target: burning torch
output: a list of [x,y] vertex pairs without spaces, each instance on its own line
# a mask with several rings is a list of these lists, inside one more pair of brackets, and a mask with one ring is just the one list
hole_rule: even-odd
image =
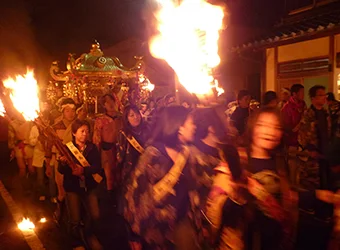
[[[37,82],[35,78],[32,70],[28,70],[28,72],[24,75],[19,75],[14,78],[9,77],[9,78],[3,81],[4,93],[1,93],[2,107],[0,104],[0,113],[5,110],[10,112],[14,117],[28,121],[33,121],[40,131],[42,131],[44,135],[57,149],[61,154],[65,156],[67,164],[71,167],[74,171],[77,167],[71,155],[66,147],[62,142],[52,127],[44,122],[40,115],[40,108],[38,94],[39,90]],[[10,107],[13,105],[14,109]]]
[[225,14],[223,7],[214,5],[205,0],[183,0],[181,1],[158,1],[159,5],[159,9],[153,14],[156,18],[157,35],[152,37],[149,43],[150,52],[155,58],[164,59],[175,72],[178,80],[189,92],[197,97],[201,103],[208,104],[225,91],[219,87],[218,82],[213,75],[213,69],[217,67],[220,63],[220,58],[218,54],[218,50],[219,32],[224,28],[223,21]]

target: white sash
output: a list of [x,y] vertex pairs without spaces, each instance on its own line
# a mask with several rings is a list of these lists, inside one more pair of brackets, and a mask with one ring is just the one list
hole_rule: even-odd
[[144,152],[144,149],[133,136],[130,139],[122,130],[121,132],[127,140],[133,147],[134,148],[141,154],[145,153]]
[[179,153],[176,160],[174,164],[165,176],[160,180],[153,186],[153,195],[154,199],[158,202],[162,200],[165,196],[169,194],[176,195],[175,190],[173,189],[176,184],[182,173],[182,171],[185,166],[187,162],[188,157],[190,153],[189,149],[186,147],[184,147],[182,152]]
[[[83,167],[89,167],[90,165],[86,159],[80,151],[75,146],[71,140],[70,142],[66,143],[66,145],[73,155],[79,162]],[[92,175],[94,179],[97,183],[99,183],[101,182],[103,178],[98,174],[94,174]]]

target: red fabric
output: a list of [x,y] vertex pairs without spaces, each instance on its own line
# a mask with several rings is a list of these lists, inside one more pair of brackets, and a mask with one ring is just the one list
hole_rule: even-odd
[[24,158],[26,156],[25,151],[25,145],[21,140],[17,145],[17,146],[21,151]]
[[304,101],[296,101],[292,96],[282,109],[282,115],[284,124],[285,134],[284,141],[285,139],[285,144],[288,146],[298,146],[298,131],[294,132],[292,131],[300,122],[303,115],[305,108],[306,110],[306,105]]
[[0,141],[2,142],[6,142],[8,139],[8,122],[2,117],[0,117]]

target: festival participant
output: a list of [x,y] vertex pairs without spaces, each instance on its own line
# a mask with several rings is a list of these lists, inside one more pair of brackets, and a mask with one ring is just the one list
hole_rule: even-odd
[[[72,140],[66,144],[67,147],[74,163],[76,163],[76,167],[72,168],[68,164],[65,156],[61,156],[59,159],[58,171],[64,176],[63,186],[66,192],[66,199],[69,217],[69,221],[71,225],[72,246],[74,249],[81,246],[87,249],[100,249],[100,245],[97,239],[94,235],[98,233],[98,223],[100,214],[96,190],[97,182],[93,175],[101,173],[101,164],[99,151],[95,145],[88,141],[90,130],[90,126],[87,121],[77,119],[72,124]],[[91,218],[91,224],[85,224],[87,230],[83,227],[85,221],[82,215],[82,206]],[[89,241],[87,235],[90,235]]]
[[[35,169],[35,189],[38,195],[40,201],[45,201],[46,197],[46,192],[44,182],[45,173],[44,168],[45,152],[45,148],[47,140],[46,137],[38,126],[34,125],[30,132],[29,141],[30,145],[34,147],[33,156],[33,162],[32,164]],[[49,111],[43,111],[41,118],[45,124],[49,124]],[[56,197],[55,189],[54,188],[50,193],[51,197]]]
[[214,169],[216,173],[215,174],[211,190],[208,196],[206,207],[206,213],[210,223],[211,242],[214,249],[236,249],[240,250],[246,248],[245,236],[247,223],[249,223],[249,216],[251,196],[247,188],[247,180],[242,168],[239,155],[236,148],[226,145],[222,145],[221,149],[228,157],[228,164],[221,164]]
[[[217,109],[213,108],[200,108],[194,111],[195,123],[197,127],[194,145],[191,149],[191,153],[196,159],[197,164],[194,164],[192,168],[192,175],[195,180],[195,188],[190,193],[191,200],[195,201],[199,200],[199,206],[193,202],[193,208],[199,211],[197,213],[204,213],[206,206],[206,201],[213,182],[214,174],[215,176],[214,168],[223,161],[228,168],[228,165],[232,150],[237,151],[234,147],[225,144],[227,141],[227,131],[226,127],[222,122],[217,114]],[[209,221],[205,220],[201,220],[199,219],[195,221],[197,229],[203,229],[204,236],[207,238],[209,229]],[[228,150],[221,150],[227,146]]]
[[88,110],[86,105],[84,104],[83,104],[76,110],[77,118],[78,119],[82,120],[86,120],[90,125],[90,131],[89,140],[91,141],[93,137],[94,124],[94,120],[88,117]]
[[[239,150],[240,160],[236,160],[229,164],[230,167],[219,166],[216,170],[219,174],[217,174],[209,197],[208,216],[212,222],[215,233],[220,229],[221,234],[217,249],[280,249],[283,245],[284,249],[289,249],[292,245],[294,238],[294,224],[297,220],[297,206],[306,209],[313,209],[318,199],[328,203],[333,203],[334,193],[320,190],[296,193],[290,190],[285,171],[284,165],[275,152],[282,139],[282,130],[279,112],[277,108],[263,108],[254,114],[249,121],[249,150]],[[240,164],[244,165],[245,172],[240,171]]]
[[[58,163],[55,159],[59,157],[59,153],[53,145],[52,141],[48,140],[45,151],[46,175],[53,180],[54,178],[57,185],[58,192],[57,203],[57,208],[54,214],[55,220],[59,224],[63,216],[65,207],[64,204],[65,195],[65,191],[63,187],[63,175],[57,171],[58,167]],[[62,114],[62,119],[58,122],[53,125],[52,126],[59,138],[65,144],[72,140],[71,125],[76,117],[76,107],[74,101],[70,98],[64,98],[60,102],[60,111]]]
[[124,110],[123,117],[123,129],[119,133],[117,140],[117,162],[119,169],[121,173],[121,181],[122,187],[127,187],[127,182],[131,174],[134,170],[137,163],[140,155],[144,152],[144,148],[145,144],[149,138],[150,134],[150,130],[146,122],[142,119],[141,115],[137,106],[132,105],[128,105]]
[[98,148],[101,152],[102,167],[103,167],[105,173],[107,190],[111,198],[114,198],[114,189],[117,184],[115,178],[117,174],[116,161],[116,149],[117,137],[119,132],[122,127],[122,122],[121,115],[117,111],[117,106],[114,98],[111,94],[106,94],[101,98],[101,102],[106,112],[104,115],[98,117],[95,121],[93,138],[93,142]]
[[[133,171],[134,171],[140,156],[144,151],[145,144],[149,138],[150,134],[150,130],[148,124],[142,119],[141,115],[137,106],[132,105],[128,105],[124,110],[123,117],[123,129],[119,133],[117,140],[117,160],[118,168],[121,174],[120,175],[121,179],[120,180],[119,203],[119,213],[123,214],[124,206],[125,202],[125,195],[127,191],[127,187],[131,184],[131,175]],[[135,245],[139,245],[140,243],[139,237],[137,236],[129,229],[128,231],[130,244]]]
[[152,139],[152,143],[146,148],[131,176],[131,185],[128,185],[128,190],[126,196],[127,203],[124,209],[124,217],[129,223],[133,231],[142,238],[145,243],[144,249],[199,249],[197,240],[197,236],[188,216],[191,210],[189,191],[192,180],[189,161],[189,149],[187,144],[193,141],[196,127],[188,110],[183,107],[174,106],[163,109],[157,121]]
[[212,177],[214,174],[213,168],[217,166],[220,161],[226,161],[226,156],[221,150],[221,144],[226,143],[227,133],[226,129],[224,125],[216,114],[216,110],[212,108],[203,108],[195,110],[194,117],[195,123],[197,127],[194,144],[195,148],[191,149],[193,154],[200,158],[199,163],[201,163],[197,165],[197,170],[193,173],[197,177],[198,183],[197,191],[200,197],[202,207],[206,206],[205,205],[205,201],[210,189],[212,182]]
[[271,91],[267,91],[263,96],[263,106],[268,107],[274,107],[272,108],[278,107],[278,97],[276,93],[277,92]]
[[24,120],[15,119],[10,121],[9,125],[8,136],[8,147],[11,151],[11,159],[16,158],[17,164],[19,168],[19,176],[22,187],[24,191],[28,191],[29,185],[28,181],[26,177],[26,170],[28,169],[29,173],[32,174],[34,173],[34,169],[32,165],[33,153],[33,147],[29,143],[29,137],[31,129],[33,125],[33,122],[28,122]]

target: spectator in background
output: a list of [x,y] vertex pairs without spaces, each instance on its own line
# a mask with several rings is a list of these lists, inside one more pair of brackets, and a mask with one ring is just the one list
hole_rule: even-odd
[[169,106],[177,104],[176,103],[176,99],[175,95],[171,94],[169,94],[164,97],[165,105],[165,106]]
[[249,107],[251,99],[251,96],[248,90],[241,90],[238,95],[237,101],[238,105],[235,110],[232,114],[230,118],[230,121],[231,125],[237,129],[239,135],[241,136],[244,134],[247,122],[250,112]]
[[160,97],[156,99],[156,110],[158,110],[162,109],[165,105],[165,101],[164,97]]
[[319,188],[319,187],[327,189],[329,184],[329,167],[327,162],[324,158],[329,147],[329,137],[330,125],[327,112],[324,106],[326,102],[326,97],[327,97],[324,86],[316,85],[309,90],[309,95],[313,104],[305,111],[299,127],[298,134],[299,143],[304,151],[309,155],[303,176],[305,180],[301,180],[307,185],[306,188]]
[[143,102],[142,104],[141,102],[140,109],[140,114],[141,114],[143,119],[146,119],[145,113],[146,113],[148,107],[147,103]]
[[294,84],[291,88],[291,96],[289,100],[282,109],[282,115],[284,127],[285,136],[284,137],[284,142],[286,150],[286,162],[289,167],[290,180],[292,184],[296,184],[296,179],[297,163],[296,154],[298,150],[299,145],[298,138],[298,132],[300,127],[300,123],[303,113],[306,108],[306,105],[304,101],[304,86],[300,84]]
[[277,92],[272,91],[268,91],[264,94],[263,99],[263,106],[266,107],[270,107],[274,108],[278,106],[278,97],[276,93]]
[[147,109],[144,114],[144,116],[146,119],[146,121],[151,121],[156,109],[156,102],[152,99],[150,99],[148,104]]
[[278,105],[278,108],[281,110],[284,106],[287,102],[288,104],[289,99],[291,95],[290,94],[290,90],[287,88],[282,88],[280,94],[280,101]]
[[187,101],[185,100],[183,101],[182,101],[181,105],[186,108],[191,108],[191,104]]

